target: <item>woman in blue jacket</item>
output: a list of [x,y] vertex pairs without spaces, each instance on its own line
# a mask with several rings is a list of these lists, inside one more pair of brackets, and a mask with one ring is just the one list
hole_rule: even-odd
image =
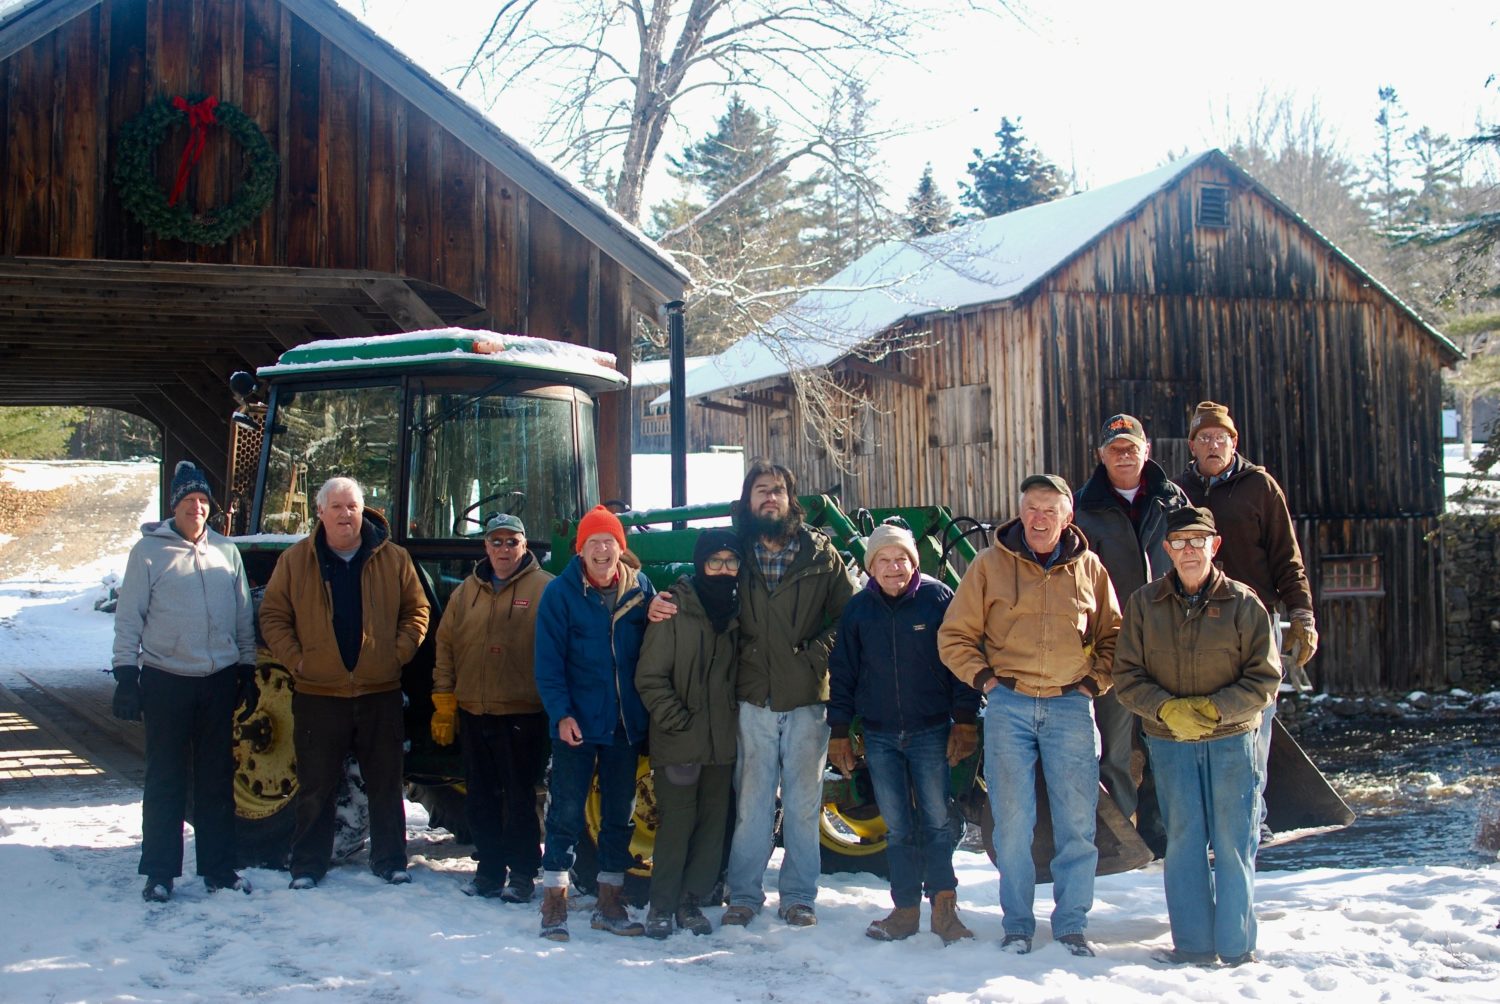
[[598,505],[579,523],[574,558],[543,592],[537,612],[534,660],[537,685],[552,730],[552,760],[543,867],[544,897],[541,908],[541,937],[567,942],[567,888],[576,844],[585,827],[584,806],[596,768],[600,785],[599,891],[590,926],[618,935],[639,936],[645,927],[630,919],[623,895],[624,872],[631,866],[635,780],[639,754],[649,719],[635,687],[635,671],[645,631],[647,604],[656,591],[625,548],[624,529],[616,516]]
[[878,804],[888,828],[887,852],[894,910],[889,916],[871,923],[865,933],[876,940],[901,940],[919,931],[921,895],[931,898],[931,928],[946,944],[974,936],[957,916],[953,834],[949,827],[948,769],[976,750],[979,693],[955,677],[938,658],[937,634],[954,592],[920,572],[914,538],[904,527],[887,524],[877,528],[867,540],[865,561],[870,583],[845,606],[830,662],[829,761],[847,776],[855,766],[848,730],[855,714],[862,718],[866,757]]

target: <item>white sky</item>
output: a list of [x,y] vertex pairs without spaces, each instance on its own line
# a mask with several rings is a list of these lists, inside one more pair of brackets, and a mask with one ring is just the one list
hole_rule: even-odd
[[[1090,188],[1149,171],[1172,153],[1226,144],[1262,92],[1296,95],[1300,107],[1316,99],[1324,120],[1351,154],[1361,159],[1374,150],[1378,87],[1394,85],[1408,114],[1407,125],[1468,136],[1478,115],[1500,120],[1500,87],[1484,83],[1500,66],[1500,8],[1474,0],[1416,4],[1335,0],[1266,0],[1256,5],[1207,5],[1186,0],[1063,0],[1050,4],[1032,0],[1023,25],[1009,16],[954,18],[925,43],[929,54],[916,66],[901,63],[868,68],[881,124],[910,131],[882,148],[889,205],[903,205],[927,161],[951,198],[975,146],[989,152],[1001,117],[1020,118],[1027,137],[1050,159]],[[497,0],[340,0],[384,36],[449,85],[493,16]],[[531,119],[541,104],[540,95],[517,94],[492,113],[501,126],[526,143],[536,143]],[[666,138],[663,151],[674,152],[707,130],[723,101],[706,102],[691,134]],[[660,179],[647,193],[652,202],[671,194],[671,183]]]

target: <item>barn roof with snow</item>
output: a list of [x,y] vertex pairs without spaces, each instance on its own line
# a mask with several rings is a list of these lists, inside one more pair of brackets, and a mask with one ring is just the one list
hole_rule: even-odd
[[[792,369],[827,367],[896,323],[1010,299],[1026,293],[1190,170],[1211,158],[1220,162],[1314,234],[1314,228],[1216,149],[1180,159],[1132,179],[914,240],[894,240],[881,244],[806,294],[772,320],[763,331],[745,337],[686,378],[689,399],[782,377]],[[1316,237],[1368,282],[1394,301],[1455,360],[1460,355],[1457,347],[1322,235]]]

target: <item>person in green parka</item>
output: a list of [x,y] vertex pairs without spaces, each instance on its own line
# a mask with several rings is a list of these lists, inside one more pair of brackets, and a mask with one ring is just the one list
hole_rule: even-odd
[[648,626],[634,681],[650,716],[649,745],[660,824],[656,833],[646,935],[665,939],[675,927],[702,935],[712,930],[700,907],[710,893],[720,872],[736,754],[737,716],[738,577],[743,547],[733,531],[709,529],[700,535],[694,549],[694,574],[680,578],[672,588],[679,615]]

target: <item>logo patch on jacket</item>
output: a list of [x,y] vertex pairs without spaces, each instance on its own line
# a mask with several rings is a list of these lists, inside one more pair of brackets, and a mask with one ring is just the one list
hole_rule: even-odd
[[1206,616],[1213,618],[1218,618],[1221,614],[1221,608],[1216,605],[1210,605],[1207,609]]
[[530,600],[526,598],[513,598],[513,607],[529,607],[530,603]]
[[925,623],[919,623],[912,626],[913,631],[921,632],[927,630],[928,625]]

